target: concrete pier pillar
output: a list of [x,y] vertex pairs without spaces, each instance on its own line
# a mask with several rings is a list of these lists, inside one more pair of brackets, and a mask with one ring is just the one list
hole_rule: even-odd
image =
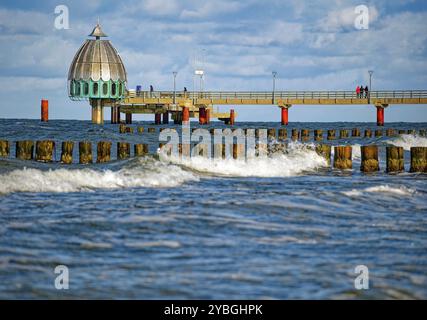
[[118,123],[116,121],[117,116],[116,115],[117,110],[116,107],[112,106],[111,109],[111,115],[110,120],[111,124],[114,124]]
[[31,160],[33,159],[34,149],[34,145],[33,141],[27,141],[29,140],[25,141],[17,141],[16,144],[16,158],[22,160]]
[[352,147],[350,146],[335,146],[334,149],[334,168],[341,169],[352,169]]
[[401,135],[402,134],[406,134],[406,131],[401,129],[399,131],[398,129],[398,134]]
[[363,172],[368,173],[375,172],[379,171],[378,150],[378,146],[374,145],[370,145],[368,146],[361,146],[361,165],[360,170]]
[[161,123],[161,114],[159,113],[155,113],[155,125],[160,125]]
[[61,163],[67,164],[71,164],[73,160],[73,156],[74,142],[72,141],[64,141],[63,143],[62,141],[61,159]]
[[79,142],[79,163],[82,164],[88,164],[93,162],[92,149],[92,145],[90,141],[81,141],[83,142]]
[[97,145],[97,163],[105,163],[110,161],[111,159],[111,147],[112,143],[111,142],[103,141],[99,141]]
[[163,114],[163,124],[169,124],[169,112],[167,111],[166,110]]
[[372,130],[370,129],[366,129],[365,132],[364,137],[367,138],[371,138],[372,136]]
[[104,122],[103,109],[102,100],[100,99],[93,99],[91,100],[92,112],[92,123],[97,124],[103,124]]
[[37,141],[36,144],[35,159],[36,161],[45,162],[52,162],[53,158],[53,153],[55,146],[55,142],[50,140],[46,140],[42,141]]
[[411,163],[410,172],[417,172],[421,173],[422,172],[426,173],[427,171],[427,147],[411,147]]
[[416,133],[417,132],[413,129],[409,129],[408,131],[407,129],[407,134],[410,135],[415,135]]
[[41,121],[43,122],[47,122],[49,117],[48,114],[48,100],[43,100],[45,99],[41,100]]
[[137,127],[137,132],[140,133],[144,133],[144,127]]
[[331,162],[331,147],[330,145],[322,144],[318,144],[320,145],[316,145],[316,150],[317,154],[323,157],[327,161],[327,165],[330,166]]
[[289,107],[281,107],[281,125],[284,126],[288,125],[288,119],[289,119],[288,115],[288,111]]
[[318,130],[314,130],[314,140],[317,141],[322,141],[323,139],[323,130],[317,129]]
[[126,113],[125,123],[128,124],[132,124],[132,113]]
[[235,113],[234,109],[231,109],[230,112],[230,118],[229,123],[232,127],[234,125],[235,121]]
[[148,133],[155,133],[156,132],[156,128],[152,127],[149,127],[148,129]]
[[376,106],[377,110],[377,126],[384,126],[384,106],[378,106],[380,105]]
[[424,129],[420,129],[419,132],[419,136],[424,137],[427,135],[427,131]]
[[336,130],[331,130],[333,129],[327,131],[327,140],[335,140],[336,136]]
[[376,131],[375,129],[375,137],[382,137],[383,134],[381,129],[377,129]]
[[185,124],[189,124],[190,120],[190,112],[188,107],[184,106],[182,108],[182,123]]
[[130,143],[124,142],[118,142],[117,145],[117,158],[120,159],[125,159],[130,157]]
[[386,149],[386,172],[389,173],[394,173],[403,172],[404,170],[404,151],[403,147],[391,146],[387,146]]
[[9,141],[5,140],[0,140],[0,157],[9,157],[10,151],[10,145]]
[[199,123],[200,125],[204,125],[207,124],[206,109],[205,107],[201,107],[200,109],[199,107]]
[[208,108],[206,108],[206,124],[210,124],[210,109]]

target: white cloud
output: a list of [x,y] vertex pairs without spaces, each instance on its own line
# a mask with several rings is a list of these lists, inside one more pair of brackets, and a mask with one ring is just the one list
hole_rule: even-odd
[[204,18],[210,16],[235,12],[241,9],[244,5],[243,3],[235,1],[226,1],[221,0],[217,1],[204,1],[206,2],[197,1],[197,7],[193,9],[193,8],[188,9],[188,8],[184,9],[181,13],[181,18]]

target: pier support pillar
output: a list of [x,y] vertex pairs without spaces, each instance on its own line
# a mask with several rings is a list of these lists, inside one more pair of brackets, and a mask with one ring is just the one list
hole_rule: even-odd
[[126,113],[126,117],[125,120],[126,124],[132,124],[132,113]]
[[283,126],[287,126],[288,124],[288,111],[290,107],[289,105],[285,106],[280,106],[281,110],[281,125]]
[[163,113],[163,124],[169,124],[169,112],[167,111]]
[[111,124],[116,124],[120,123],[120,107],[118,106],[111,106]]
[[182,109],[182,123],[184,124],[188,124],[190,120],[190,115],[189,108],[185,106],[183,106]]
[[210,109],[206,108],[206,124],[210,124]]
[[103,124],[104,122],[103,112],[103,108],[101,99],[93,99],[92,101],[91,99],[92,113],[92,123],[97,124]]
[[207,111],[205,107],[201,107],[200,109],[199,107],[199,123],[200,125],[204,125],[207,124],[207,118],[206,111]]
[[377,111],[377,126],[384,126],[384,109],[389,106],[387,105],[381,104],[377,104],[379,105],[376,105]]
[[159,113],[155,113],[155,125],[160,125],[161,123],[161,116],[163,116]]
[[48,100],[41,100],[41,121],[43,122],[47,122],[48,120]]
[[232,126],[234,125],[235,121],[235,114],[234,109],[231,109],[230,112],[229,124]]

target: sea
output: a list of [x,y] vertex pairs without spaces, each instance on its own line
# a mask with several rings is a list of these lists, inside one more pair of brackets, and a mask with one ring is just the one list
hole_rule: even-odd
[[[87,121],[53,120],[42,124],[39,120],[0,119],[0,140],[11,140],[10,158],[0,158],[0,299],[347,299],[427,299],[427,174],[409,173],[411,146],[427,146],[427,137],[403,134],[392,137],[351,137],[351,128],[377,130],[374,123],[289,123],[288,136],[293,128],[316,129],[350,129],[350,138],[322,142],[334,145],[351,145],[353,149],[353,170],[333,170],[313,149],[314,142],[290,142],[287,152],[276,152],[267,157],[244,160],[193,158],[183,161],[158,155],[159,127],[150,122],[133,122],[132,127],[144,126],[144,133],[119,134],[118,125],[94,125]],[[74,164],[60,164],[61,141],[93,141],[95,158],[97,141],[113,141],[111,163],[78,165],[78,145],[74,149]],[[44,163],[14,159],[16,140],[48,140],[56,141],[54,162]],[[379,145],[380,172],[371,174],[360,173],[360,145]],[[405,151],[405,173],[385,174],[385,149],[387,145],[402,146]],[[116,145],[119,141],[150,144],[150,156],[116,160]],[[427,129],[427,123],[387,123],[384,129]],[[234,128],[281,128],[279,123],[238,122]],[[213,122],[208,128],[226,128],[225,124]],[[157,127],[156,133],[147,133],[147,127]],[[169,128],[181,128],[170,123]]]

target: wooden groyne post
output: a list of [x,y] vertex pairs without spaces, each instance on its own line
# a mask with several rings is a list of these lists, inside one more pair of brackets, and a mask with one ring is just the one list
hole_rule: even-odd
[[387,146],[386,149],[386,172],[389,173],[394,173],[403,172],[404,170],[404,151],[403,147],[391,146]]
[[361,146],[361,166],[360,168],[362,172],[368,173],[375,172],[379,171],[378,150],[378,146],[374,145],[370,145],[368,146]]
[[25,141],[17,141],[16,144],[16,158],[22,160],[31,160],[33,159],[34,149],[34,142],[32,141],[27,140]]
[[334,149],[334,168],[341,169],[352,169],[352,147],[350,146],[335,146]]
[[73,160],[73,156],[74,142],[72,141],[66,141],[62,142],[61,161],[61,163],[67,164],[71,164]]
[[52,162],[53,158],[53,154],[55,146],[55,142],[50,140],[46,140],[42,141],[37,141],[36,144],[35,160],[37,161],[44,162]]

